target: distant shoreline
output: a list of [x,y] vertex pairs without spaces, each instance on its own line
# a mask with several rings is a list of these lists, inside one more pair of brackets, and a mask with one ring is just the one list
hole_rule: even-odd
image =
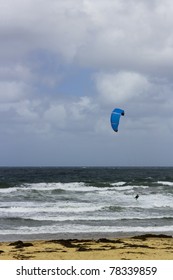
[[0,242],[10,242],[18,240],[27,241],[41,240],[60,239],[66,239],[64,240],[73,239],[91,239],[95,240],[101,238],[131,238],[134,236],[148,235],[149,234],[157,236],[163,234],[167,236],[173,236],[173,232],[147,232],[143,231],[141,232],[116,232],[118,233],[112,232],[89,232],[83,233],[85,232],[71,233],[54,233],[24,234],[11,234],[1,235],[0,233]]

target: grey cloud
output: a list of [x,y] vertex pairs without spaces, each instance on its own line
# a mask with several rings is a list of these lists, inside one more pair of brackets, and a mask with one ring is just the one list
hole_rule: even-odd
[[[0,70],[0,105],[1,125],[0,129],[3,135],[13,135],[17,140],[20,134],[22,146],[25,151],[25,143],[41,143],[39,157],[41,153],[41,146],[45,148],[52,144],[51,155],[56,143],[55,137],[63,151],[63,143],[70,143],[71,155],[79,146],[80,153],[85,146],[88,162],[90,149],[96,157],[101,158],[99,152],[106,146],[103,158],[107,158],[107,162],[113,162],[112,150],[115,143],[115,139],[110,128],[109,118],[111,110],[116,106],[122,106],[126,112],[126,116],[123,120],[122,125],[123,131],[128,140],[128,144],[120,133],[116,139],[119,144],[118,152],[119,162],[125,162],[125,157],[120,155],[120,150],[136,154],[149,139],[147,133],[149,132],[152,137],[152,146],[157,140],[158,150],[162,148],[162,144],[169,147],[165,136],[172,138],[173,123],[172,112],[173,100],[172,93],[173,89],[172,78],[173,56],[173,33],[172,29],[173,21],[173,4],[171,0],[132,0],[128,1],[84,0],[2,0],[0,6],[0,30],[1,50],[0,57],[1,61]],[[84,82],[77,93],[73,88],[73,82],[67,78],[68,71],[72,71],[77,68],[80,80],[80,70],[88,69],[92,83],[91,92],[81,91],[86,86]],[[16,139],[14,146],[20,147]],[[136,133],[136,141],[131,132]],[[8,138],[7,143],[13,147]],[[153,148],[148,148],[151,154]],[[93,158],[91,162],[98,162]],[[146,158],[143,153],[144,163]],[[129,163],[135,161],[129,159]],[[138,157],[136,163],[140,161]]]
[[[4,49],[3,54],[11,52],[13,56],[21,54],[25,54],[35,49],[46,49],[50,51],[59,53],[69,62],[75,61],[83,66],[104,67],[117,69],[136,70],[157,70],[157,66],[166,68],[167,64],[172,64],[172,45],[173,41],[172,26],[173,21],[172,16],[172,12],[173,8],[170,0],[150,1],[156,5],[148,5],[149,1],[110,1],[81,1],[36,1],[18,1],[7,1],[6,9],[3,9],[3,16],[1,20],[3,24],[3,28],[0,33],[2,43],[4,44]],[[16,7],[14,10],[14,2],[16,2]],[[8,20],[4,20],[6,16]]]

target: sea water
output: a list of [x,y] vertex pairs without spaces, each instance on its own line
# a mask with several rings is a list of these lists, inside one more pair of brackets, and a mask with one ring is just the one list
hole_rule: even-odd
[[[43,238],[53,235],[57,237],[93,236],[121,236],[144,233],[157,233],[173,234],[173,168],[163,167],[79,167],[26,167],[20,168],[0,167],[0,241],[24,236]],[[134,198],[138,193],[139,199]]]

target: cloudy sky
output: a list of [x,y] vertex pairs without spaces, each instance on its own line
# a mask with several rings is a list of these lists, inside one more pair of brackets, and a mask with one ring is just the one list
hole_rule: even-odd
[[[21,166],[25,165],[44,166],[55,165],[59,166],[74,165],[84,166],[89,165],[141,166],[146,165],[173,165],[173,0],[36,0],[0,0],[0,152],[0,166]],[[110,113],[116,106],[125,110],[125,115],[121,120],[118,133],[113,132],[110,126]]]

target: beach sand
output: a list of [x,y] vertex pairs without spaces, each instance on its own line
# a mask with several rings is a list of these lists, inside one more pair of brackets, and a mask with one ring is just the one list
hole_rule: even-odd
[[102,238],[96,240],[88,239],[72,239],[42,240],[32,241],[0,242],[0,260],[173,260],[173,236],[145,234],[145,235],[123,238],[110,239]]

